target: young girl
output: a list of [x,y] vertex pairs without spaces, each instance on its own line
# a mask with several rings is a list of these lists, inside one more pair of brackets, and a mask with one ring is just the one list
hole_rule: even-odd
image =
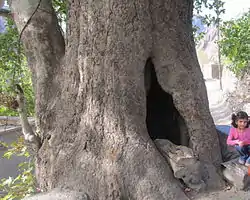
[[239,153],[240,154],[239,163],[248,166],[250,166],[250,129],[248,128],[249,126],[248,116],[246,112],[241,111],[236,114],[237,115],[233,114],[232,117],[232,126],[230,130],[229,135],[227,139],[227,144],[233,146],[235,146],[236,149]]

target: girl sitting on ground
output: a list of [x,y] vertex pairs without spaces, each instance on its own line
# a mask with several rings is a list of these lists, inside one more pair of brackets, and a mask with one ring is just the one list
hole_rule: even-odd
[[250,128],[248,128],[249,126],[248,116],[246,112],[241,111],[236,114],[232,114],[232,126],[230,129],[229,135],[227,139],[227,144],[231,146],[234,146],[239,153],[240,154],[239,163],[248,166],[250,166]]

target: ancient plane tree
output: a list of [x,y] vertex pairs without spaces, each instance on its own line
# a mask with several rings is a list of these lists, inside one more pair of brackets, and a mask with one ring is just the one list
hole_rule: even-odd
[[84,190],[93,199],[186,199],[168,163],[154,143],[153,139],[167,139],[173,143],[190,147],[203,165],[203,179],[209,189],[224,185],[216,170],[221,162],[220,146],[215,127],[209,111],[206,89],[195,51],[195,45],[192,33],[193,0],[148,0],[128,1],[120,0],[112,1],[100,0],[96,1],[76,0],[68,0],[67,32],[64,38],[50,0],[11,0],[10,5],[12,15],[20,33],[30,69],[32,73],[36,102],[36,113],[38,132],[41,140],[36,163],[36,175],[41,188],[48,190],[58,187],[66,187],[73,190]]

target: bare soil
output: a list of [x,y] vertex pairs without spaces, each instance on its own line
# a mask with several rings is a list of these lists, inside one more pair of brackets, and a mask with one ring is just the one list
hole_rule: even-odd
[[217,191],[211,192],[206,192],[199,194],[195,195],[191,195],[190,198],[192,200],[250,200],[250,191],[237,190],[237,189],[233,187],[234,188],[232,188],[228,190]]

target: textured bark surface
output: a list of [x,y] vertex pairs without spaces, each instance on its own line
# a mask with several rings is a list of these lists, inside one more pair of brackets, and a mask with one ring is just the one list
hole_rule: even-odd
[[[189,136],[189,145],[200,160],[206,162],[206,179],[210,180],[216,172],[214,166],[220,165],[221,157],[218,138],[209,112],[205,86],[196,56],[192,34],[192,0],[145,0],[131,1],[125,0],[109,1],[101,0],[97,1],[69,0],[69,7],[67,29],[66,48],[52,8],[50,0],[41,0],[40,6],[25,29],[22,38],[32,73],[36,97],[37,124],[43,141],[39,153],[37,161],[37,176],[41,187],[46,190],[62,186],[79,191],[85,190],[91,199],[187,199],[174,178],[168,164],[156,147],[147,132],[146,123],[146,91],[144,85],[144,69],[147,59],[151,58],[156,70],[157,77],[161,87],[173,97],[174,104],[185,122]],[[11,8],[19,31],[23,29],[25,23],[36,8],[38,1],[18,0],[12,0]],[[213,179],[213,187],[222,186],[221,178]]]
[[29,197],[22,199],[25,200],[90,200],[90,199],[87,194],[79,192],[67,190],[63,190],[59,188],[56,188],[47,193],[43,193]]

